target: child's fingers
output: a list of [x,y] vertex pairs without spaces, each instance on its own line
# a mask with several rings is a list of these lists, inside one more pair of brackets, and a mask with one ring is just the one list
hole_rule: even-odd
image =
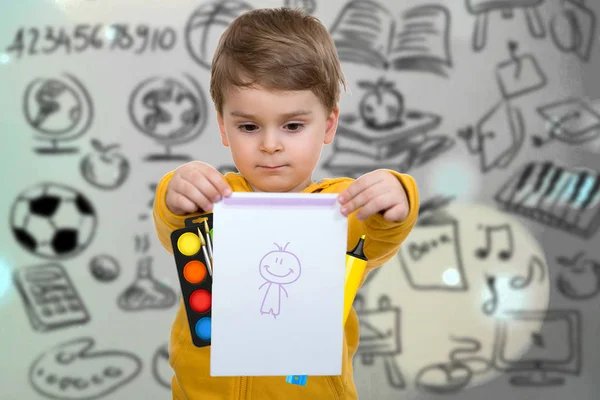
[[[213,183],[203,176],[200,180],[194,182],[195,186],[199,191],[211,204],[212,209],[212,204],[220,200],[221,196],[217,189],[213,184]],[[208,210],[205,207],[204,210]]]
[[182,215],[196,211],[198,207],[194,202],[175,190],[171,187],[166,194],[166,204],[169,210],[178,215]]
[[398,204],[395,206],[393,206],[389,209],[383,214],[384,218],[390,221],[403,221],[408,215],[408,209],[406,205],[404,204]]
[[174,193],[174,197],[173,202],[175,207],[174,208],[178,210],[181,210],[180,214],[186,214],[191,213],[197,210],[198,206],[192,201],[186,197],[178,193]]
[[395,203],[393,196],[389,193],[384,193],[369,199],[364,206],[362,206],[356,215],[359,220],[363,220],[374,214],[392,207]]
[[215,169],[211,168],[210,170],[205,172],[205,176],[208,181],[212,184],[220,196],[228,197],[231,193],[231,188],[229,184],[221,174]]
[[204,181],[206,186],[209,186],[209,184],[206,180],[202,179],[195,184],[185,179],[179,179],[173,187],[174,191],[194,203],[195,207],[188,212],[194,212],[199,208],[205,211],[212,209],[212,202],[200,186],[200,182]]
[[342,214],[347,215],[364,206],[368,203],[373,199],[377,197],[381,194],[381,189],[379,185],[375,184],[374,185],[366,187],[344,203],[342,207]]
[[341,204],[344,205],[355,197],[364,190],[370,186],[374,184],[374,180],[372,176],[368,174],[365,174],[358,179],[354,181],[351,185],[339,194],[338,198]]

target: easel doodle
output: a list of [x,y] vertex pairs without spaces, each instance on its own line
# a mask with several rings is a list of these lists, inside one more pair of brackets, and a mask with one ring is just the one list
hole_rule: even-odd
[[391,305],[390,299],[385,295],[380,296],[378,302],[378,307],[375,309],[365,309],[365,301],[362,295],[358,294],[355,301],[355,308],[361,325],[359,346],[356,354],[360,359],[363,365],[372,365],[376,356],[383,360],[388,383],[394,388],[399,389],[404,389],[406,385],[405,380],[397,363],[396,356],[400,354],[402,350],[401,346],[400,319],[400,309]]

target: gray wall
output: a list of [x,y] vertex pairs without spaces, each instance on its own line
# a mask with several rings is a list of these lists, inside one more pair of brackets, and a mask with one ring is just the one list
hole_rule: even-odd
[[[353,365],[361,399],[378,399],[587,399],[598,398],[600,365],[598,340],[600,275],[599,224],[600,192],[593,192],[600,170],[600,107],[595,68],[599,62],[596,19],[600,4],[590,0],[517,0],[359,1],[357,8],[344,1],[288,1],[308,8],[324,22],[336,40],[351,91],[341,101],[342,116],[336,142],[325,149],[315,178],[359,174],[382,166],[413,174],[420,188],[423,215],[397,256],[369,277],[356,304],[361,322],[361,344]],[[157,242],[150,214],[154,186],[163,174],[189,159],[200,159],[226,171],[233,167],[229,153],[220,143],[208,92],[210,59],[218,36],[230,19],[225,13],[211,21],[209,1],[180,0],[167,2],[94,0],[45,2],[26,0],[2,7],[0,30],[0,115],[2,175],[0,249],[0,399],[75,398],[60,394],[32,370],[56,371],[66,377],[116,364],[126,373],[119,383],[87,395],[101,399],[168,398],[167,341],[180,290],[173,259]],[[56,365],[54,356],[62,350],[78,352],[89,346],[89,352],[110,352],[85,364]],[[61,289],[53,306],[35,304],[36,295],[52,286],[32,281],[55,276]],[[230,16],[249,8],[284,6],[284,0],[253,0],[246,3],[227,2]],[[169,87],[188,95],[182,103],[159,102],[147,93]],[[59,195],[58,213],[46,218],[53,203],[32,202],[46,191]],[[344,45],[350,27],[361,37],[374,37],[371,43]],[[70,233],[56,236],[59,227],[75,226],[79,241],[73,248]],[[403,40],[404,50],[392,54],[399,40],[388,43],[390,26]],[[102,146],[119,145],[106,160],[99,156]],[[161,123],[159,108],[174,118]],[[500,10],[500,6],[513,7],[511,18]],[[380,77],[390,84],[373,90]],[[520,180],[531,161],[528,178]],[[373,92],[382,91],[382,103]]]

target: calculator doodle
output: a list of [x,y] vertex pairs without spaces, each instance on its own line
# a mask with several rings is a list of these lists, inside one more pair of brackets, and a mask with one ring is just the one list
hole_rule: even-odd
[[52,263],[42,265],[23,268],[16,270],[13,277],[16,286],[21,296],[32,327],[36,331],[45,332],[74,325],[81,325],[87,323],[91,318],[81,298],[62,265]]

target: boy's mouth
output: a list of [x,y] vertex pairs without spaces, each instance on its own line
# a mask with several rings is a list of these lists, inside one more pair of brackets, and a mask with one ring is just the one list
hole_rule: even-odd
[[258,167],[264,169],[269,170],[276,170],[285,167],[285,165],[280,165],[276,166],[260,166]]

